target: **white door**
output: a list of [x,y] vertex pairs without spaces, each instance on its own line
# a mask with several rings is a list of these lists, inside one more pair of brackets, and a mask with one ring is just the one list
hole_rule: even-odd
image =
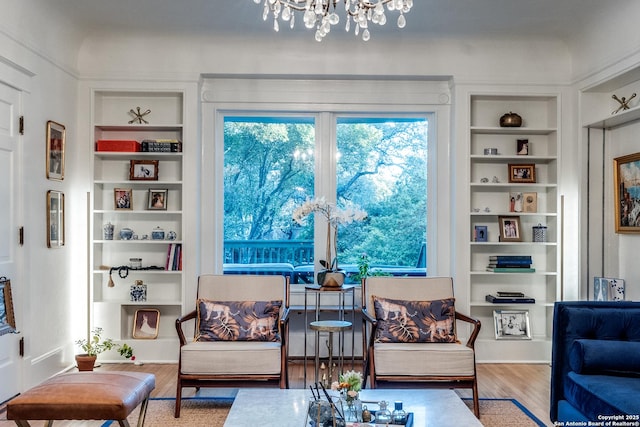
[[[10,87],[0,83],[0,201],[0,267],[0,277],[4,276],[11,280],[11,287],[15,311],[16,294],[20,293],[16,288],[21,286],[18,275],[19,253],[19,211],[20,195],[18,191],[19,187],[19,159],[18,144],[19,136],[20,92]],[[22,376],[21,356],[19,354],[19,342],[22,336],[17,333],[11,333],[0,336],[0,403],[21,392]],[[17,328],[21,327],[16,316]]]

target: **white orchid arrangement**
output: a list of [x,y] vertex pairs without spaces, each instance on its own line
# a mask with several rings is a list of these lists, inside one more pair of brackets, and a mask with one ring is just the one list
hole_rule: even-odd
[[[294,211],[292,217],[295,222],[301,225],[305,225],[305,219],[311,214],[316,212],[320,214],[324,217],[328,224],[327,235],[326,260],[320,260],[320,262],[327,270],[337,270],[337,229],[339,225],[346,225],[356,221],[360,221],[367,218],[367,213],[356,206],[352,205],[341,208],[334,203],[327,202],[324,197],[320,197],[307,200]],[[333,233],[333,248],[336,253],[336,257],[332,259],[332,253],[331,236]]]

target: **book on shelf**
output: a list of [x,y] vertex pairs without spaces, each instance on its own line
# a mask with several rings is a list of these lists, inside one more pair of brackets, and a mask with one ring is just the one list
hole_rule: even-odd
[[531,267],[527,268],[521,267],[514,268],[506,267],[487,267],[486,270],[487,271],[498,273],[531,273],[535,272],[535,268]]
[[497,268],[495,267],[502,268],[530,268],[532,264],[530,263],[510,263],[506,262],[500,263],[496,263],[490,262],[487,267]]
[[490,255],[489,258],[490,262],[500,262],[521,263],[532,263],[532,257],[529,255]]
[[182,152],[182,142],[177,139],[144,139],[141,144],[141,148],[143,152]]
[[180,244],[173,243],[169,245],[165,270],[170,271],[182,271],[182,245]]
[[498,303],[503,304],[507,303],[508,304],[531,304],[535,303],[535,299],[531,297],[525,296],[503,296],[487,294],[485,298],[486,301],[491,303],[498,304]]
[[497,296],[502,297],[523,297],[525,296],[523,292],[509,291],[497,291],[496,294]]

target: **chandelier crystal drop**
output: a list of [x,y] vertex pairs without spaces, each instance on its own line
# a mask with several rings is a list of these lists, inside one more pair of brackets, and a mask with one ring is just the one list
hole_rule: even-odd
[[353,25],[356,37],[362,32],[362,39],[367,42],[371,37],[368,24],[385,25],[387,18],[385,10],[398,13],[397,26],[403,29],[406,25],[406,15],[411,9],[413,5],[413,0],[253,0],[257,4],[264,1],[263,20],[273,17],[273,27],[276,32],[280,29],[279,20],[289,23],[290,28],[294,28],[295,22],[295,16],[297,12],[301,12],[304,25],[307,29],[315,29],[315,39],[320,42],[331,31],[331,27],[337,25],[344,15],[345,23],[345,31],[349,32]]

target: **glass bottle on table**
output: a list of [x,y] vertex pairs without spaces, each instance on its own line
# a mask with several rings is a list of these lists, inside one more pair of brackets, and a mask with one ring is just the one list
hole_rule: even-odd
[[402,401],[395,401],[394,404],[394,410],[392,413],[392,423],[398,425],[403,425],[405,424],[407,419],[407,415],[406,411],[403,410],[403,405]]
[[392,421],[391,413],[388,407],[388,401],[379,401],[379,410],[376,412],[375,419],[376,424],[390,424]]

